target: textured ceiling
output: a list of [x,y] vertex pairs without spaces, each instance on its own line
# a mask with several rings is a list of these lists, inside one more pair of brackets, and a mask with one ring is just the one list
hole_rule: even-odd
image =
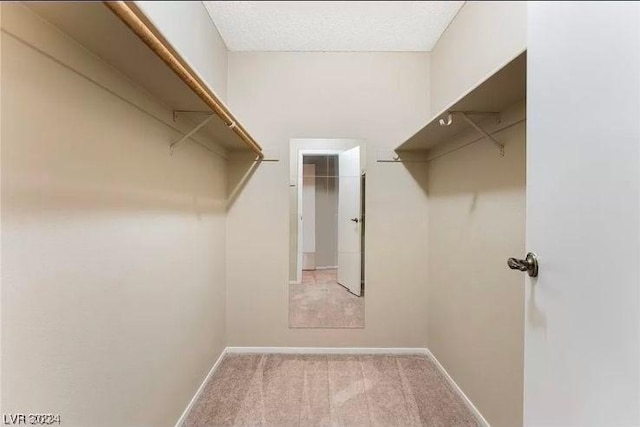
[[430,51],[464,2],[460,1],[205,1],[204,3],[229,50],[234,51]]

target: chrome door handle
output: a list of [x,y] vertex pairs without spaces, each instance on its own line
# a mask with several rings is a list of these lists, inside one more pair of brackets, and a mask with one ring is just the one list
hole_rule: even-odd
[[538,264],[537,257],[533,252],[529,252],[525,259],[509,258],[507,262],[508,267],[513,270],[517,270],[527,272],[529,276],[534,277],[538,277]]
[[351,218],[350,220],[356,223],[360,222],[359,221],[359,219],[357,218]]

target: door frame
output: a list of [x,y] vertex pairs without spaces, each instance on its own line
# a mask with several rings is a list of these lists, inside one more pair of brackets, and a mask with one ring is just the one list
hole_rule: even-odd
[[317,155],[337,155],[347,150],[337,149],[299,149],[297,157],[298,164],[297,185],[297,228],[298,232],[297,239],[296,275],[296,282],[301,284],[302,280],[303,262],[302,264],[303,252],[303,229],[301,225],[302,217],[302,205],[303,189],[303,160],[304,156]]
[[[361,152],[360,157],[362,173],[366,173],[367,167],[367,140],[362,138],[357,138],[321,137],[317,138],[301,137],[293,137],[289,139],[289,179],[288,183],[290,190],[290,205],[289,216],[290,218],[288,230],[289,234],[289,248],[288,255],[289,267],[288,282],[291,284],[301,284],[301,271],[298,277],[298,267],[300,263],[297,256],[297,252],[299,247],[299,237],[291,236],[291,233],[298,233],[299,222],[292,217],[297,214],[299,206],[293,206],[297,202],[292,199],[298,197],[298,189],[292,187],[299,187],[298,178],[300,157],[298,152],[312,150],[327,151],[329,150],[341,152],[359,145]],[[366,189],[362,194],[366,201]],[[363,260],[363,268],[366,269]]]

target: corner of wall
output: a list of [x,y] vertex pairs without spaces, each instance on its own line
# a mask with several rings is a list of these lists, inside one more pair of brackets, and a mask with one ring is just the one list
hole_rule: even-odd
[[431,98],[431,111],[435,114],[467,92],[497,68],[511,60],[526,48],[527,20],[527,2],[511,1],[467,1],[444,32],[431,52],[431,71],[430,76]]
[[225,103],[227,99],[228,73],[228,49],[203,2],[176,1],[164,2],[136,1],[136,5],[155,26],[174,49],[181,54],[185,61],[196,73],[216,94]]

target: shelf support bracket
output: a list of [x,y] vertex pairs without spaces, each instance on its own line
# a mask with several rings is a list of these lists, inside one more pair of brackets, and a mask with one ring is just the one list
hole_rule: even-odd
[[[472,127],[481,134],[492,142],[499,148],[500,152],[500,157],[504,157],[505,152],[504,149],[504,145],[498,141],[490,134],[483,129],[475,122],[468,116],[471,114],[482,114],[480,113],[469,112],[457,111],[451,111],[450,115],[454,114],[459,116]],[[488,115],[497,115],[499,118],[499,113],[482,113]],[[450,118],[449,123],[450,125]]]
[[208,122],[212,120],[215,114],[211,114],[199,124],[181,138],[178,140],[171,143],[169,147],[170,149],[171,154],[173,154],[175,147],[188,139],[200,129],[205,126]]

